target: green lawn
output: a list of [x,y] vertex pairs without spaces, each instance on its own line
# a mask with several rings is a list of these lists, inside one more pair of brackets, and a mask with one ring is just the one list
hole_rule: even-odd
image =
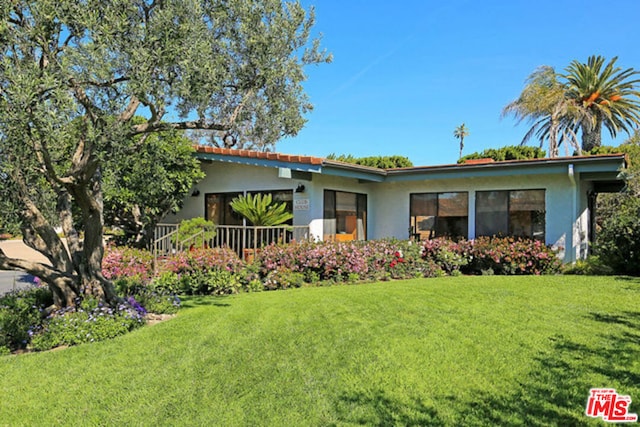
[[172,320],[135,331],[119,339],[52,352],[0,358],[0,425],[453,425],[603,425],[583,415],[590,387],[612,387],[633,398],[632,411],[640,413],[640,280],[606,277],[547,276],[543,277],[459,277],[246,294],[226,298],[194,299]]

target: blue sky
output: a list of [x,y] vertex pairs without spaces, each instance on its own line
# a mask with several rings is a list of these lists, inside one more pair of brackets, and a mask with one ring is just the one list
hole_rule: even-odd
[[[307,117],[307,125],[296,137],[286,139],[277,144],[277,151],[323,157],[331,153],[365,156],[398,154],[409,157],[416,166],[455,163],[458,157],[459,143],[453,136],[454,128],[464,122],[470,131],[463,154],[520,143],[528,128],[525,122],[517,126],[512,118],[500,118],[502,108],[519,95],[526,79],[538,66],[549,65],[561,72],[574,58],[585,62],[589,55],[618,56],[618,66],[640,70],[640,0],[554,0],[467,0],[434,1],[428,0],[385,1],[375,0],[303,0],[304,6],[315,6],[316,20],[315,32],[323,34],[323,46],[335,56],[333,63],[307,68],[308,79],[305,88],[315,108]],[[605,138],[604,143],[616,145],[624,141],[626,134],[621,134],[615,141]]]

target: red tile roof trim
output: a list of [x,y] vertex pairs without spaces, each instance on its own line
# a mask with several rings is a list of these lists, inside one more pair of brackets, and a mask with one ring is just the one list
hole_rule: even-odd
[[309,156],[293,155],[269,152],[264,152],[240,149],[233,149],[207,146],[195,145],[194,148],[199,153],[208,154],[212,154],[250,158],[271,160],[275,160],[290,163],[299,163],[315,165],[320,165],[324,162],[322,158]]
[[239,149],[233,149],[198,145],[194,145],[194,149],[199,153],[269,160],[274,160],[289,163],[294,163],[316,165],[327,165],[345,167],[353,169],[368,170],[373,172],[384,173],[418,172],[423,171],[441,169],[473,167],[483,167],[536,164],[566,162],[576,162],[593,159],[601,158],[624,158],[626,164],[629,165],[629,159],[627,155],[621,154],[606,154],[594,156],[582,156],[547,158],[518,160],[498,161],[493,161],[493,159],[481,159],[473,160],[460,164],[395,168],[385,170],[346,163],[311,156],[295,155]]

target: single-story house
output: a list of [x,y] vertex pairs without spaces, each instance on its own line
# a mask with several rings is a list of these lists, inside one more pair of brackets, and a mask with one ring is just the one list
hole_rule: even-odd
[[307,226],[311,237],[320,240],[376,239],[394,237],[399,239],[450,236],[471,239],[479,236],[506,235],[534,238],[559,248],[561,256],[566,263],[587,256],[589,244],[594,238],[594,210],[597,193],[620,191],[625,185],[620,173],[626,166],[626,155],[618,154],[494,162],[489,159],[471,161],[461,164],[390,169],[384,170],[315,157],[202,146],[197,146],[197,156],[207,176],[193,188],[179,212],[166,218],[164,222],[177,223],[183,219],[202,216],[220,225],[242,225],[244,221],[229,208],[230,201],[239,194],[266,192],[273,194],[275,199],[286,202],[293,213],[292,226]]

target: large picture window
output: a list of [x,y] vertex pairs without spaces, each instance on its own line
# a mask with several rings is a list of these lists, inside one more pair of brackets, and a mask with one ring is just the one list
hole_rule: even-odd
[[445,193],[416,193],[410,195],[410,223],[412,232],[414,236],[420,239],[429,239],[437,237],[464,238],[468,237],[468,192],[447,192]]
[[[243,217],[235,212],[230,205],[233,199],[243,194],[242,192],[230,192],[228,193],[210,193],[205,195],[205,219],[212,221],[218,225],[243,225]],[[280,203],[285,202],[288,212],[293,213],[293,190],[266,190],[264,191],[250,191],[246,194],[272,194],[272,201]],[[291,225],[294,223],[292,219],[285,224]],[[245,225],[253,225],[249,223]]]
[[476,236],[510,236],[530,238],[545,241],[545,190],[513,190],[511,191],[482,191],[476,193]]
[[351,240],[366,240],[367,208],[367,196],[363,194],[344,192],[329,190],[324,190],[324,240],[348,241]]

